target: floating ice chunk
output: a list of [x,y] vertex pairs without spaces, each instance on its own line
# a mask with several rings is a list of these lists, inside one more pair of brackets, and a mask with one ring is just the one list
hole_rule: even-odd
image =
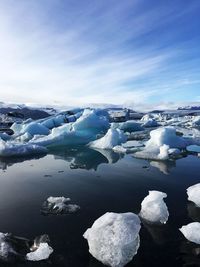
[[152,159],[157,160],[166,160],[169,156],[170,154],[169,149],[172,148],[184,148],[188,145],[190,141],[185,139],[182,137],[177,135],[176,133],[176,129],[172,127],[163,127],[157,129],[150,132],[150,138],[151,139],[146,142],[144,150],[140,151],[141,152],[136,152],[134,156],[140,158]]
[[191,146],[187,146],[186,150],[187,148],[187,151],[192,152],[200,153],[200,146],[198,145],[189,145]]
[[122,131],[118,129],[109,129],[105,136],[104,136],[101,138],[90,143],[89,146],[93,148],[104,149],[111,149],[116,146],[121,144],[122,143],[126,142],[126,137]]
[[167,160],[169,158],[168,154],[169,146],[164,144],[164,146],[163,144],[160,148],[160,153],[158,155],[158,159],[161,160]]
[[127,151],[127,149],[120,145],[116,145],[118,146],[114,146],[113,149],[115,152],[120,153],[126,153]]
[[150,119],[153,119],[153,115],[151,114],[145,114],[141,119],[142,122],[147,121]]
[[149,195],[146,197],[144,199],[141,204],[141,206],[140,217],[147,221],[151,223],[166,223],[168,219],[169,214],[168,209],[163,199],[167,197],[167,194],[159,191],[149,191]]
[[159,147],[165,144],[169,146],[171,148],[184,148],[187,146],[187,142],[184,138],[177,135],[176,133],[176,129],[173,127],[161,127],[163,128],[159,128],[150,132],[150,139],[146,144],[147,147]]
[[27,253],[26,258],[27,260],[32,261],[38,261],[48,259],[51,254],[53,251],[52,247],[49,246],[48,243],[40,243],[38,248],[34,251],[29,253]]
[[187,189],[188,200],[193,202],[197,205],[196,206],[200,207],[200,183],[196,184],[192,186],[191,186],[188,188]]
[[192,122],[193,126],[200,126],[200,116],[196,116],[193,120]]
[[136,254],[139,247],[140,242],[139,233],[141,227],[139,218],[136,214],[132,213],[116,213],[108,212],[96,220],[93,224],[91,228],[87,229],[83,236],[88,240],[89,247],[89,251],[96,259],[100,261],[104,264],[113,267],[122,267],[132,260],[133,256]]
[[[32,247],[30,247],[31,241],[25,238],[13,236],[12,234],[5,233],[0,233],[0,258],[2,261],[9,262],[14,262],[18,260],[26,260],[24,259],[37,261],[47,259],[49,256],[53,251],[53,249],[48,245],[49,239],[48,235],[44,235],[36,237],[33,243],[34,243]],[[32,251],[34,252],[29,252]]]
[[180,149],[176,148],[170,148],[169,150],[168,148],[168,153],[169,155],[174,157],[178,157],[181,153]]
[[47,153],[48,150],[44,147],[32,144],[21,144],[13,142],[5,142],[2,140],[0,140],[0,156],[3,157],[17,156],[21,156],[35,154]]
[[81,207],[75,204],[70,204],[68,203],[72,200],[70,198],[60,197],[50,197],[43,203],[42,210],[41,210],[43,214],[60,214],[73,213],[77,212],[80,208]]
[[0,233],[0,259],[5,261],[9,261],[9,258],[12,257],[18,253],[14,250],[14,249],[10,241],[10,235],[7,233],[3,234],[5,233]]
[[23,126],[20,133],[22,134],[27,133],[31,134],[32,136],[37,134],[42,135],[48,135],[49,133],[49,129],[43,125],[39,123],[33,122],[31,122],[31,123],[23,125]]
[[142,125],[144,127],[155,127],[159,126],[158,122],[154,119],[150,118],[149,120],[145,121],[144,122]]
[[200,244],[200,223],[198,222],[194,222],[187,225],[183,226],[181,226],[183,227],[179,229],[185,237],[188,240],[197,244]]
[[141,131],[145,129],[140,125],[142,124],[133,120],[130,120],[122,123],[112,123],[112,128],[115,129],[117,128],[124,131],[125,132],[130,132]]

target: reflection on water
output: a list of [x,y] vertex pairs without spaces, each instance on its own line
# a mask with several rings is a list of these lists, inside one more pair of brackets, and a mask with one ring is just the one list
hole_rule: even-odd
[[181,257],[183,264],[182,266],[187,267],[199,267],[200,265],[200,245],[192,243],[193,242],[185,241],[186,240],[182,241],[180,248]]
[[[123,155],[116,153],[112,150],[96,150],[85,147],[81,147],[77,148],[67,147],[62,149],[56,150],[51,150],[50,154],[53,155],[55,160],[60,159],[61,159],[70,163],[70,168],[73,169],[81,169],[92,170],[92,169],[96,171],[99,165],[104,163],[107,164],[116,163],[119,159],[123,157]],[[9,167],[17,163],[23,162],[29,160],[35,159],[39,159],[45,156],[46,155],[36,155],[38,156],[33,155],[33,156],[20,157],[16,157],[0,158],[0,169],[5,170]]]
[[168,241],[169,237],[169,228],[167,224],[161,225],[159,225],[149,224],[144,221],[142,221],[143,225],[147,231],[148,231],[152,238],[155,243],[159,245],[163,245],[164,244]]
[[196,222],[200,222],[200,208],[196,206],[193,202],[189,202],[187,205],[188,215],[192,220]]
[[176,167],[176,161],[174,160],[170,160],[166,161],[152,161],[151,160],[150,165],[160,170],[160,172],[162,172],[164,174],[168,175],[170,173],[171,169]]

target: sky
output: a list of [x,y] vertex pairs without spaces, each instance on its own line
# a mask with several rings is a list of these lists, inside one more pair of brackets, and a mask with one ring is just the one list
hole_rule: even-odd
[[93,0],[0,0],[0,101],[16,103],[34,103],[46,105],[79,105],[93,103],[102,103],[121,104],[129,106],[140,105],[169,104],[200,101],[200,0],[192,0]]

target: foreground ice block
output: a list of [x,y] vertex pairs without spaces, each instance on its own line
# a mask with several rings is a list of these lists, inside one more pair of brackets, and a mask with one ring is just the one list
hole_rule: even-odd
[[38,247],[35,251],[27,253],[26,258],[29,261],[39,261],[43,260],[48,259],[50,255],[53,251],[52,247],[49,246],[48,243],[44,242],[46,243],[40,243]]
[[153,223],[159,223],[163,224],[167,222],[169,214],[168,209],[163,199],[167,197],[167,194],[159,191],[149,191],[149,195],[146,197],[144,199],[141,204],[141,209],[140,214],[139,214],[141,218],[148,222]]
[[[50,247],[48,243],[50,242],[48,235],[42,235],[35,238],[34,241],[21,237],[17,237],[9,233],[0,233],[0,260],[4,262],[14,263],[18,261],[26,261],[24,260],[38,261],[47,259],[53,251],[54,250]],[[31,243],[33,244],[31,247]],[[5,265],[0,265],[3,266]]]
[[93,224],[91,228],[87,229],[83,236],[88,240],[89,247],[89,251],[96,259],[100,261],[104,264],[113,267],[122,267],[132,260],[133,256],[136,254],[139,247],[140,242],[139,233],[141,227],[139,218],[136,214],[132,213],[116,213],[108,212],[96,220]]
[[200,183],[199,183],[197,184],[196,184],[192,186],[191,186],[188,188],[187,189],[188,200],[194,202],[196,206],[200,207]]
[[197,244],[200,244],[200,223],[198,222],[194,222],[187,225],[183,226],[181,226],[183,227],[179,229],[185,237],[188,240]]
[[105,136],[104,136],[101,138],[90,143],[89,146],[93,148],[102,149],[111,149],[116,146],[121,144],[122,143],[126,142],[127,138],[126,137],[122,131],[118,129],[109,129]]

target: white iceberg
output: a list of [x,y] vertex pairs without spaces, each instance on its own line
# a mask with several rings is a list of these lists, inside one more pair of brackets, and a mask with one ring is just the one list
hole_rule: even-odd
[[149,191],[149,195],[146,197],[144,199],[141,204],[141,209],[140,214],[139,214],[141,218],[148,222],[153,223],[159,223],[164,224],[167,222],[169,215],[168,209],[163,199],[167,197],[167,194],[159,191]]
[[132,260],[132,259],[137,252],[140,243],[139,232],[141,227],[139,218],[136,214],[132,213],[116,213],[108,212],[96,220],[93,224],[91,228],[87,229],[83,236],[88,240],[89,247],[89,251],[96,259],[100,261],[104,264],[113,267],[122,267]]
[[200,223],[198,222],[194,222],[187,225],[183,226],[181,226],[183,227],[179,229],[185,237],[188,240],[197,244],[200,244]]
[[157,129],[150,132],[150,140],[147,141],[143,150],[135,153],[134,156],[140,158],[152,159],[157,160],[167,160],[170,156],[171,153],[172,155],[172,149],[170,153],[170,148],[176,148],[181,149],[186,148],[190,141],[185,139],[182,137],[177,135],[176,133],[176,129],[173,127],[163,127]]
[[121,130],[117,129],[109,129],[105,136],[104,136],[101,138],[90,143],[89,146],[93,148],[102,149],[112,149],[112,148],[125,142],[126,142],[127,138]]
[[37,249],[34,251],[26,254],[26,259],[29,261],[39,261],[43,260],[48,259],[50,255],[51,255],[53,251],[52,247],[49,246],[48,243],[40,243]]
[[196,184],[192,186],[191,186],[188,188],[187,189],[188,200],[194,202],[196,206],[200,207],[200,183],[199,183],[197,184]]

